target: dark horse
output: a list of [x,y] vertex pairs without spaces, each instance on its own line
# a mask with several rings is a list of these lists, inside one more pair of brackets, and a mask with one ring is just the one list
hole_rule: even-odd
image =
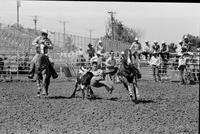
[[140,74],[138,69],[134,66],[133,61],[133,55],[130,49],[126,49],[124,52],[124,54],[122,56],[119,67],[118,72],[117,74],[120,80],[128,91],[129,91],[129,95],[132,102],[133,100],[133,95],[132,91],[131,84],[133,85],[133,89],[135,98],[135,101],[136,103],[139,97],[139,94],[137,86],[137,79],[139,74]]
[[[57,76],[57,74],[53,67],[52,63],[49,61],[49,57],[47,55],[43,54],[38,54],[38,56],[37,60],[35,64],[36,78],[38,90],[38,96],[40,96],[40,94],[47,96],[48,96],[48,90],[50,82],[50,79],[52,75],[53,77],[54,78],[58,78],[54,76]],[[44,54],[48,48],[45,47],[44,50]]]

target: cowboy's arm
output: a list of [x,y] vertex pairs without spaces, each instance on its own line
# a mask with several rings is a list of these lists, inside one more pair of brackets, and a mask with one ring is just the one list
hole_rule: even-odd
[[110,66],[112,65],[108,62],[110,62],[110,58],[108,58],[105,63],[107,67],[108,66]]
[[130,51],[134,46],[134,44],[133,42],[130,48],[129,47]]
[[39,45],[39,43],[40,37],[37,37],[33,40],[32,45],[35,46]]

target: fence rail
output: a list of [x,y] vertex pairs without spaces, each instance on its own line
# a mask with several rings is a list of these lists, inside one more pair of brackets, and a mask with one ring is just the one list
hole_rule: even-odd
[[[28,75],[27,74],[29,70],[30,66],[30,62],[31,58],[30,59],[25,61],[14,55],[16,57],[9,57],[8,59],[4,60],[4,64],[2,69],[2,64],[0,64],[0,75],[5,76],[9,79],[11,78],[11,74],[12,75],[12,79],[28,79],[27,77]],[[61,79],[67,77],[75,77],[77,74],[78,69],[81,64],[82,63],[86,64],[90,62],[68,62],[67,60],[59,59],[54,59],[55,66],[54,66],[56,71],[59,75]],[[178,61],[173,59],[175,59],[176,58],[171,58],[167,65],[165,67],[161,65],[160,68],[161,72],[160,73],[162,79],[165,79],[163,74],[162,70],[166,69],[168,77],[168,80],[174,81],[178,81],[180,80],[179,75],[179,71],[177,67],[178,63]],[[193,72],[191,72],[195,78],[195,81],[199,81],[200,78],[199,73],[199,57],[190,57],[187,64],[191,70]],[[147,80],[153,80],[152,70],[150,65],[149,65],[147,61],[143,60],[145,61],[140,61],[140,63],[141,67],[140,67],[142,75],[142,79]],[[106,67],[105,64],[103,63],[101,64],[104,64],[104,67]],[[1,60],[0,63],[2,63]]]

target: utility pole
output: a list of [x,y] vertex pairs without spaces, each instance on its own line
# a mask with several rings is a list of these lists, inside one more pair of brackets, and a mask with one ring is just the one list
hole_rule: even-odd
[[90,37],[90,43],[92,43],[91,38],[92,40],[92,31],[95,31],[93,29],[89,29]]
[[19,0],[17,0],[17,26],[19,29],[19,8],[21,5],[21,1]]
[[63,42],[65,45],[65,39],[66,33],[65,26],[68,21],[61,21],[59,22],[63,24]]
[[107,12],[110,14],[111,18],[111,22],[112,32],[112,36],[113,40],[115,40],[114,29],[114,24],[115,26],[114,19],[113,15],[117,13],[112,11]]
[[33,18],[35,28],[35,32],[36,34],[37,26],[37,20],[38,22],[37,16],[34,16],[34,20]]

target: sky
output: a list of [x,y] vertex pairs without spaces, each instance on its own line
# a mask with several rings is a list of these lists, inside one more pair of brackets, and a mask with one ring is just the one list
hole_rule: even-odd
[[[163,40],[167,42],[173,42],[177,43],[181,38],[185,34],[191,34],[195,36],[199,36],[200,32],[200,3],[172,3],[152,2],[154,3],[146,2],[99,2],[91,1],[93,2],[69,1],[36,1],[22,0],[19,15],[20,13],[20,24],[26,27],[34,28],[33,17],[38,15],[38,24],[37,22],[38,29],[47,29],[51,31],[59,32],[63,32],[63,24],[59,21],[66,21],[66,33],[89,37],[89,29],[92,29],[92,37],[97,38],[101,37],[105,35],[105,26],[110,16],[107,12],[112,11],[117,12],[114,15],[115,18],[123,22],[125,26],[138,29],[143,32],[140,41],[149,40],[151,44],[156,39],[159,43]],[[0,22],[6,24],[12,24],[17,22],[17,13],[16,0],[0,0]]]

